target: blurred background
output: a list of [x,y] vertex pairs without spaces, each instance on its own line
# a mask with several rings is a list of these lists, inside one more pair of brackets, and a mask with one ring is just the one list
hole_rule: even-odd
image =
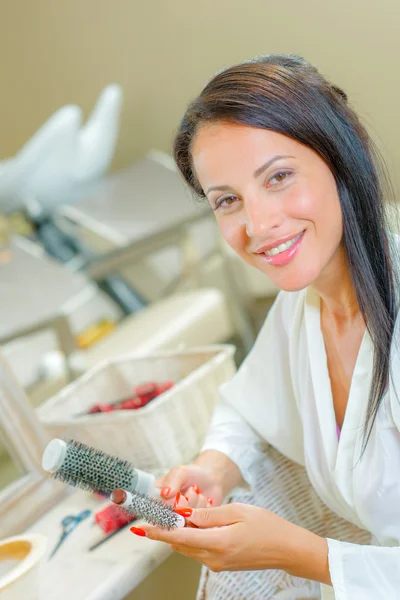
[[[29,414],[31,427],[47,427],[52,399],[95,365],[127,353],[132,356],[229,342],[235,344],[237,366],[249,350],[278,290],[264,276],[241,264],[223,243],[206,205],[195,200],[176,171],[171,156],[172,139],[186,107],[218,69],[266,53],[294,53],[304,56],[335,84],[343,88],[386,160],[397,196],[399,187],[398,98],[400,92],[399,45],[400,4],[395,0],[346,1],[288,0],[282,4],[256,0],[151,1],[95,0],[57,2],[50,0],[0,0],[0,297],[0,349],[26,404],[22,409],[11,392],[0,399],[0,491],[30,472],[28,463],[21,458],[14,435],[22,413]],[[132,598],[159,597],[152,587],[163,579],[147,578]],[[193,590],[199,573],[186,565]],[[35,442],[36,431],[25,428],[25,437]],[[168,561],[159,568],[169,576]]]
[[254,0],[244,3],[224,0],[195,2],[178,0],[168,3],[156,0],[146,3],[123,0],[55,3],[50,0],[38,0],[28,3],[19,0],[1,3],[0,33],[2,75],[0,156],[12,156],[55,110],[67,103],[78,103],[88,115],[101,89],[114,80],[122,86],[125,98],[119,139],[113,163],[114,170],[127,166],[154,147],[169,153],[173,134],[189,100],[193,98],[217,70],[248,58],[271,52],[293,52],[304,56],[327,76],[348,92],[351,101],[385,151],[393,167],[399,157],[396,126],[400,75],[398,66],[400,5],[394,0],[364,2],[360,0],[328,2],[287,0],[284,4]]

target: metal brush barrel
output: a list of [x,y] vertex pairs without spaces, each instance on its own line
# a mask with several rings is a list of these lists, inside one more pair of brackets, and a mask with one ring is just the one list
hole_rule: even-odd
[[108,455],[103,452],[73,440],[66,441],[55,439],[50,442],[44,452],[42,462],[43,468],[57,479],[69,485],[107,496],[116,488],[121,488],[133,492],[138,492],[152,496],[159,496],[154,483],[154,476],[134,468],[132,464],[128,461]]
[[[146,495],[139,493],[132,493],[126,490],[119,489],[114,491],[111,495],[110,499],[120,508],[153,525],[168,529],[172,528],[185,526],[185,518],[179,514],[175,513],[172,507],[161,501],[151,498]],[[115,498],[116,493],[122,497],[123,501]]]

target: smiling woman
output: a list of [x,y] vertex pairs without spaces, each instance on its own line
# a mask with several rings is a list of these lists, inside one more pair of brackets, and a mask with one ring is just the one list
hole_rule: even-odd
[[[218,224],[225,239],[244,260],[264,272],[281,290],[292,291],[303,289],[312,283],[318,289],[321,281],[331,280],[331,288],[344,281],[342,301],[354,308],[353,313],[360,313],[373,341],[375,350],[374,371],[364,426],[364,443],[368,438],[389,377],[389,352],[397,310],[395,291],[398,275],[391,266],[396,247],[389,248],[384,207],[383,172],[379,173],[380,160],[372,141],[354,111],[349,107],[346,94],[328,81],[303,59],[295,56],[271,55],[225,69],[214,78],[187,110],[175,140],[174,151],[176,162],[185,179],[199,196],[207,196],[216,213]],[[300,235],[293,248],[280,251],[279,247]],[[329,302],[320,288],[320,294],[327,309]]]
[[[192,189],[210,202],[223,237],[246,262],[263,272],[281,289],[254,346],[233,380],[221,388],[222,401],[217,408],[202,451],[194,464],[175,467],[158,482],[164,499],[175,499],[176,506],[194,527],[165,532],[153,527],[137,533],[163,541],[208,567],[208,579],[220,584],[205,586],[206,598],[278,598],[320,597],[313,584],[299,590],[304,580],[322,583],[323,598],[370,600],[396,600],[400,586],[400,487],[400,399],[399,239],[387,225],[383,171],[371,140],[343,93],[303,59],[293,56],[271,55],[228,68],[215,76],[188,108],[178,130],[174,147],[176,164]],[[250,486],[252,501],[236,503],[238,486]],[[234,502],[220,507],[223,499],[234,498]],[[232,571],[238,574],[230,578],[220,571]],[[327,506],[332,512],[326,527]]]

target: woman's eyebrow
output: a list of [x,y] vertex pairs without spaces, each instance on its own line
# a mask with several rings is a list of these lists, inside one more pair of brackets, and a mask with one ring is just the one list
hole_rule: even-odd
[[[295,158],[294,156],[288,155],[276,155],[261,166],[253,173],[253,178],[257,178],[275,162],[282,159],[289,158]],[[227,185],[218,185],[216,186],[211,186],[205,191],[206,195],[212,191],[228,191],[232,188]]]
[[230,186],[226,185],[221,185],[219,186],[213,186],[209,187],[206,191],[206,195],[207,194],[211,191],[228,191],[230,188]]
[[294,156],[286,155],[276,155],[256,170],[253,174],[254,178],[258,178],[265,170],[275,162],[282,159],[289,158],[295,158]]

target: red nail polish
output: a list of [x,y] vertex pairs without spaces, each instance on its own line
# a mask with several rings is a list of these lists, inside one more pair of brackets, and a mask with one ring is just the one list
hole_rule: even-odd
[[207,501],[211,506],[213,502],[213,501],[211,497],[209,497],[208,496]]
[[176,509],[175,508],[178,504],[181,496],[181,492],[179,490],[176,495],[174,503],[174,507],[172,508]]
[[187,502],[188,501],[189,501],[188,497],[186,496],[184,496]]
[[193,510],[192,508],[184,507],[179,507],[175,509],[174,512],[186,518],[191,516],[193,512]]
[[171,488],[169,487],[165,487],[161,489],[160,494],[161,496],[165,496],[169,495]]
[[142,530],[144,529],[133,527],[132,528],[131,526],[130,531],[136,535],[144,537],[148,536],[147,535],[146,531]]
[[200,494],[200,490],[197,484],[194,484],[192,487],[194,491],[196,494]]

